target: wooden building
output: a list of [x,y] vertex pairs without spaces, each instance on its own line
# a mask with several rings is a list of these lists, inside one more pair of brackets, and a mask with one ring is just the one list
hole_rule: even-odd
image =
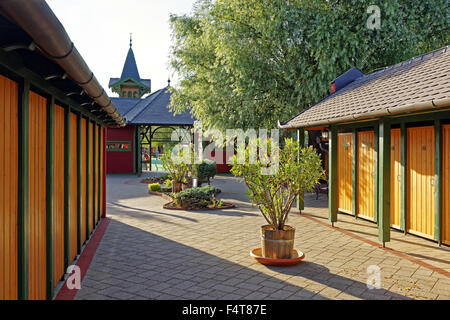
[[379,240],[384,243],[390,240],[390,232],[392,228],[450,245],[450,46],[442,49],[367,75],[353,68],[333,81],[330,95],[290,120],[278,126],[284,129],[309,130],[322,130],[329,139],[329,218],[331,223],[336,223],[339,212],[349,214],[378,223]]
[[67,268],[81,252],[83,244],[87,242],[105,213],[105,131],[107,126],[123,126],[124,121],[80,55],[55,15],[43,0],[0,1],[0,265],[0,299],[52,299],[55,288],[66,272]]
[[151,79],[140,79],[140,77],[132,47],[132,41],[130,37],[130,45],[120,78],[111,78],[109,84],[112,91],[119,94],[119,97],[112,98],[113,103],[117,106],[118,111],[123,115],[127,122],[126,126],[122,128],[111,128],[107,130],[107,173],[126,173],[141,174],[143,166],[151,168],[151,159],[155,149],[152,145],[159,142],[169,142],[170,138],[162,141],[155,136],[164,129],[174,130],[178,128],[191,129],[195,120],[188,112],[174,115],[169,109],[170,98],[171,94],[169,90],[170,80],[168,86],[143,97],[146,94],[151,92]]

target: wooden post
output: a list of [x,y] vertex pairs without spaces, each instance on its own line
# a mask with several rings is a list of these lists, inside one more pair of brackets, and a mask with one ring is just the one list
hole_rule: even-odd
[[337,128],[334,126],[330,126],[329,141],[329,203],[329,219],[333,226],[336,221],[337,223],[337,208],[338,204],[337,193],[337,167],[338,155],[337,153],[338,145]]
[[82,224],[82,183],[81,185],[82,177],[82,161],[84,161],[81,156],[82,152],[81,148],[83,147],[81,142],[82,138],[82,117],[80,113],[77,116],[77,254],[80,255],[82,246],[83,245],[82,240],[82,232],[81,228]]
[[[141,141],[141,130],[140,126],[137,126],[137,135],[138,139],[137,148],[137,172],[138,176],[141,176],[142,172],[142,162]],[[150,161],[151,159],[151,154],[150,156]]]
[[435,216],[434,237],[437,241],[440,247],[442,240],[442,177],[442,135],[441,120],[437,118],[434,122],[435,136],[435,200],[435,210],[434,214]]
[[356,128],[352,130],[353,145],[352,152],[353,154],[352,159],[353,157],[352,166],[352,211],[356,219],[357,217],[357,156],[358,140]]
[[[303,148],[305,143],[305,138],[304,129],[300,129],[298,130],[297,131],[297,140],[299,144],[300,148]],[[297,198],[297,207],[300,213],[304,210],[304,191],[303,189]]]
[[406,126],[404,122],[400,126],[401,134],[401,187],[400,185],[401,191],[401,199],[400,197],[401,205],[401,228],[406,235],[406,222],[407,200],[407,137]]
[[21,300],[28,300],[28,284],[29,262],[28,258],[29,216],[29,99],[30,83],[26,78],[20,85],[19,94],[19,104],[18,117],[19,121],[18,147],[18,176],[18,218],[17,222],[18,232],[18,298]]
[[54,97],[52,96],[47,99],[47,121],[46,144],[46,279],[46,297],[48,300],[52,300],[54,289],[53,277],[54,271],[54,248],[53,229],[54,197],[54,108]]
[[96,173],[97,175],[96,164],[96,147],[97,139],[96,127],[96,123],[92,122],[93,126],[92,135],[93,133],[92,145],[93,143],[92,150],[92,154],[91,158],[93,170],[92,173],[92,180],[93,180],[91,193],[93,206],[92,205],[93,213],[92,211],[93,216],[92,219],[93,225],[93,229],[95,228],[96,224],[95,222],[97,213],[95,202],[96,196],[96,186],[97,180]]
[[90,120],[88,117],[86,120],[86,155],[85,160],[86,166],[85,170],[86,180],[86,201],[85,205],[86,205],[85,211],[86,217],[86,227],[85,225],[86,233],[86,239],[89,239],[90,234],[89,225],[89,214],[90,193],[89,182],[90,178],[89,174],[90,164]]
[[[379,203],[378,201],[379,197],[379,174],[380,170],[379,161],[380,148],[379,143],[379,127],[375,124],[374,131],[374,185],[374,221],[378,223]],[[390,151],[390,147],[389,145],[389,149]],[[390,169],[390,165],[389,163],[389,167]]]
[[97,142],[98,140],[98,146],[97,150],[98,158],[97,156],[98,161],[97,168],[98,166],[98,171],[97,175],[98,179],[98,187],[97,185],[98,194],[97,198],[98,198],[98,213],[97,219],[99,224],[101,217],[101,210],[102,180],[102,172],[101,168],[102,160],[102,128],[100,124],[98,124],[97,129],[98,133],[98,137]]
[[70,202],[76,199],[70,199],[70,155],[71,157],[70,150],[71,141],[70,136],[70,118],[71,110],[70,106],[65,108],[64,129],[64,269],[66,270],[69,265],[70,253]]
[[385,120],[380,120],[379,125],[379,160],[378,164],[379,166],[378,179],[379,183],[378,198],[378,221],[379,239],[385,247],[385,243],[390,241],[390,124]]
[[102,194],[103,200],[102,198],[103,203],[102,214],[101,213],[102,218],[106,218],[106,186],[107,188],[106,181],[106,136],[107,132],[105,128],[102,128],[103,132],[102,137],[103,137],[102,141],[103,149],[103,160],[102,158],[103,163],[102,178],[103,183]]

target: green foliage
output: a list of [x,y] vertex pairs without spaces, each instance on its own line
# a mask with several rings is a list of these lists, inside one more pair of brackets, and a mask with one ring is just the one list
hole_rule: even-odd
[[188,209],[199,208],[203,208],[215,203],[215,188],[211,186],[200,187],[187,189],[172,195],[174,198],[174,203],[179,207]]
[[214,161],[208,160],[203,160],[201,164],[194,164],[192,167],[192,173],[194,177],[195,175],[198,179],[199,186],[204,182],[208,182],[209,185],[209,183],[211,178],[213,178],[216,174],[217,173],[216,168],[216,164]]
[[164,173],[159,177],[160,181],[166,181],[167,179],[171,179],[171,178],[170,174],[166,173]]
[[150,191],[157,192],[161,192],[162,189],[160,184],[158,183],[153,183],[148,185]]
[[[163,168],[169,172],[170,176],[174,182],[181,183],[187,183],[189,173],[191,169],[191,165],[182,162],[178,163],[173,159],[172,155],[172,151],[168,150],[162,155],[161,159]],[[181,158],[184,152],[180,152],[180,156]]]
[[166,179],[165,182],[165,187],[170,188],[172,187],[172,180],[168,179]]
[[324,172],[321,166],[320,156],[314,151],[312,147],[306,148],[300,148],[298,142],[291,139],[285,139],[285,144],[279,152],[279,166],[277,171],[272,175],[264,175],[261,170],[267,166],[258,159],[254,164],[249,163],[249,147],[247,146],[245,151],[246,157],[246,161],[242,164],[238,164],[236,154],[234,157],[234,162],[231,171],[235,176],[242,176],[248,188],[247,194],[253,203],[257,206],[268,223],[274,226],[274,228],[282,230],[293,203],[298,195],[300,197],[303,190],[312,191],[314,186],[318,183],[319,179],[325,178]]
[[[444,46],[450,43],[450,20],[448,16],[448,0],[407,0],[391,1],[369,0],[202,0],[195,4],[192,15],[171,15],[170,20],[173,36],[173,45],[171,51],[171,65],[181,78],[178,88],[172,88],[171,108],[178,112],[190,109],[197,119],[201,120],[204,128],[237,128],[275,127],[278,120],[285,121],[327,95],[330,81],[355,66],[365,73],[400,62]],[[369,5],[377,5],[381,10],[381,29],[367,29],[366,23],[371,13],[366,13]]]

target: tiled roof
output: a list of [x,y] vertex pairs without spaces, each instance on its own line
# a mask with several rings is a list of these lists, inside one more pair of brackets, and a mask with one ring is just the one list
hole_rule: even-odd
[[126,119],[128,124],[140,124],[163,125],[193,125],[194,119],[189,112],[174,115],[168,108],[171,94],[167,87],[156,91],[143,99],[119,98],[112,98],[119,111]]
[[450,105],[450,49],[450,45],[443,49],[430,53],[367,75],[363,75],[340,90],[332,94],[288,121],[279,125],[282,128],[293,128],[319,126],[348,121],[404,112],[414,111],[420,105],[421,109]]

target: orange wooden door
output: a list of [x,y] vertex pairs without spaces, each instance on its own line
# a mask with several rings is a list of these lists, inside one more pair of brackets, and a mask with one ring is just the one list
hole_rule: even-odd
[[443,161],[442,166],[442,179],[443,183],[442,204],[442,242],[450,246],[450,125],[443,125],[442,128],[443,144],[442,157]]
[[390,189],[390,220],[391,226],[397,229],[401,229],[401,133],[400,129],[391,129],[391,157],[390,174],[391,178]]
[[86,174],[86,145],[87,147],[86,138],[87,122],[85,118],[82,118],[81,123],[81,163],[81,208],[80,207],[81,213],[81,235],[82,243],[84,243],[88,236],[86,233],[86,225],[87,221],[86,214]]
[[29,235],[28,243],[29,253],[29,272],[28,276],[29,286],[28,298],[32,300],[39,299],[46,299],[46,120],[47,112],[46,99],[39,95],[30,91],[29,100],[29,209],[29,227],[28,231]]
[[17,245],[18,183],[18,83],[0,75],[0,180],[0,300],[9,299],[7,300],[17,299],[18,295],[17,289],[18,285]]
[[357,215],[370,220],[374,220],[374,183],[375,163],[374,140],[374,131],[361,131],[357,133],[358,137],[357,158]]
[[348,213],[352,213],[352,164],[353,159],[352,146],[352,133],[338,133],[338,210],[342,212]]
[[70,161],[69,165],[70,185],[69,206],[70,214],[69,212],[70,224],[70,260],[76,259],[77,251],[77,234],[78,230],[77,219],[77,211],[78,207],[77,200],[78,195],[77,184],[77,121],[77,117],[74,113],[70,113]]
[[434,145],[434,127],[427,127],[407,128],[407,165],[408,169],[407,186],[408,194],[407,217],[407,231],[424,237],[433,238],[434,234],[434,158],[435,154]]
[[65,109],[55,104],[54,111],[54,185],[53,208],[53,224],[54,268],[54,284],[58,283],[64,273],[64,115]]

